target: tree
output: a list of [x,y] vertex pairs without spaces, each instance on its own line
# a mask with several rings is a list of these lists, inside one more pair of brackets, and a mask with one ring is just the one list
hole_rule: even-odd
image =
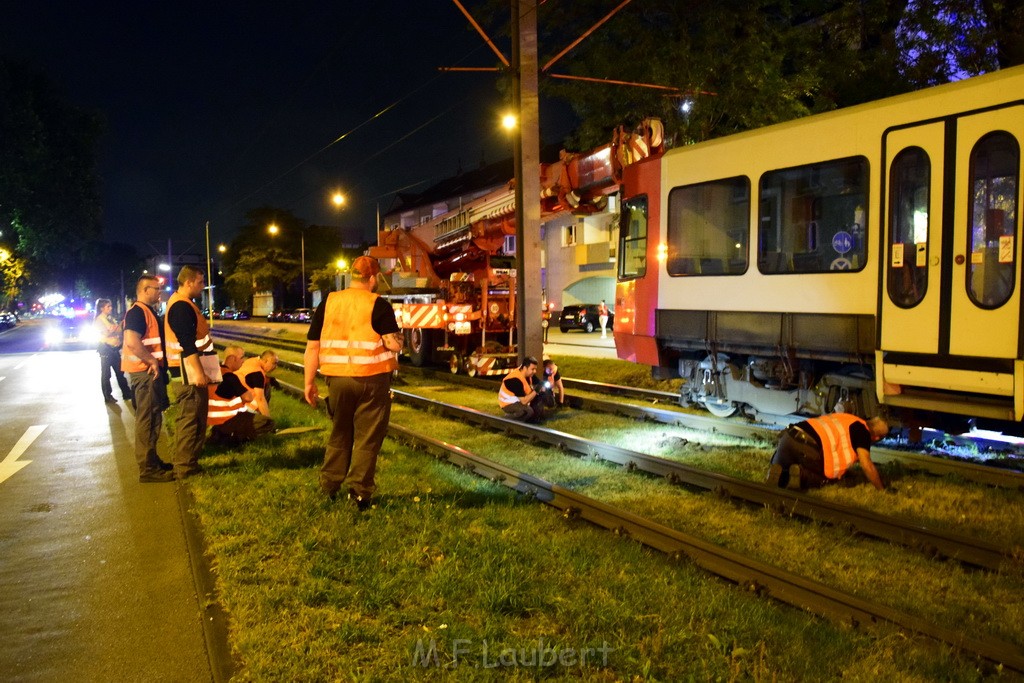
[[26,270],[39,280],[54,276],[77,262],[82,246],[100,235],[100,205],[96,169],[96,147],[102,128],[100,116],[70,104],[44,74],[27,64],[0,58],[0,225],[11,226],[14,235],[9,248],[25,261]]
[[287,280],[290,274],[298,270],[299,263],[284,250],[276,247],[247,246],[241,249],[234,261],[232,271],[225,279],[225,284],[233,301],[242,308],[251,309],[254,293],[264,291],[271,291]]

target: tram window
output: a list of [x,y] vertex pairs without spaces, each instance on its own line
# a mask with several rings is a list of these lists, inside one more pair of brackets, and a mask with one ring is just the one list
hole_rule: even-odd
[[646,256],[648,225],[648,200],[646,196],[640,196],[624,201],[620,218],[619,257],[618,276],[621,281],[645,276],[646,271]]
[[764,173],[760,181],[758,263],[759,270],[766,274],[805,273],[862,270],[866,264],[866,218],[868,175],[868,163],[865,157],[853,157]]
[[750,182],[745,176],[726,179],[675,188],[670,192],[668,205],[667,270],[671,276],[698,275],[739,275],[747,270],[750,205]]
[[1018,174],[1020,159],[1019,145],[1015,138],[1007,132],[1000,131],[988,134],[975,145],[970,157],[970,206],[968,239],[970,255],[967,271],[967,290],[972,301],[982,308],[996,308],[1007,302],[1015,288]]
[[891,300],[898,306],[908,308],[915,306],[925,297],[928,283],[928,267],[929,209],[931,168],[928,154],[919,147],[909,147],[897,155],[891,165],[889,207],[890,242],[888,246],[888,292]]

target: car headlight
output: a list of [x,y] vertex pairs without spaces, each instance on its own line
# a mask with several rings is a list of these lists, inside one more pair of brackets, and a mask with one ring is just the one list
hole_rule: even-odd
[[63,339],[63,335],[61,330],[57,328],[51,328],[46,331],[44,337],[45,342],[49,345],[59,344]]
[[99,343],[100,339],[98,330],[92,326],[83,326],[80,332],[80,338],[81,340],[90,344],[94,344]]

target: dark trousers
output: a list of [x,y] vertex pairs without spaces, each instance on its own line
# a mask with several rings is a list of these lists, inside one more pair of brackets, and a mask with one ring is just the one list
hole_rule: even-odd
[[120,367],[120,355],[119,350],[102,343],[99,348],[101,389],[105,399],[112,399],[112,386],[109,378],[112,372],[119,387],[123,400],[131,400],[132,393],[127,380]]
[[788,468],[792,465],[799,465],[801,469],[801,479],[803,487],[820,487],[827,481],[823,471],[823,459],[821,448],[813,438],[808,435],[797,432],[792,427],[783,430],[780,434],[776,451],[771,460],[771,464],[780,464],[783,469],[783,479],[779,481],[779,486],[786,486],[788,479]]
[[375,474],[377,457],[387,432],[391,408],[390,390],[392,374],[388,372],[366,377],[326,377],[328,390],[327,410],[332,422],[332,430],[326,446],[324,461],[320,473],[320,486],[325,493],[331,496],[344,487],[353,495],[368,499],[375,491]]
[[258,413],[244,412],[235,415],[224,423],[212,426],[208,442],[226,445],[235,445],[256,439],[257,437],[274,431],[275,425],[273,420]]
[[159,471],[161,461],[157,454],[157,443],[163,422],[163,412],[168,406],[168,399],[163,376],[154,378],[147,371],[130,373],[129,377],[136,404],[135,419],[135,454],[139,469],[140,475]]
[[503,406],[502,409],[506,417],[520,422],[539,423],[543,421],[544,417],[544,399],[542,394],[538,394],[529,404],[525,404],[518,402]]
[[208,393],[206,388],[183,384],[178,379],[173,382],[175,397],[175,406],[178,412],[175,423],[175,448],[173,460],[175,477],[187,476],[199,470],[198,458],[205,444],[206,426],[208,410]]

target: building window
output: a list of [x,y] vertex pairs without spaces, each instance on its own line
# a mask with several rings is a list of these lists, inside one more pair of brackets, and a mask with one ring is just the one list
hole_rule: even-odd
[[863,157],[853,157],[768,172],[762,176],[760,186],[760,215],[758,261],[760,272],[768,274],[803,273],[821,273],[833,271],[858,271],[866,266],[868,161]]
[[739,275],[747,270],[750,211],[750,181],[745,177],[735,177],[676,188],[669,193],[666,268],[671,276],[705,275]]

